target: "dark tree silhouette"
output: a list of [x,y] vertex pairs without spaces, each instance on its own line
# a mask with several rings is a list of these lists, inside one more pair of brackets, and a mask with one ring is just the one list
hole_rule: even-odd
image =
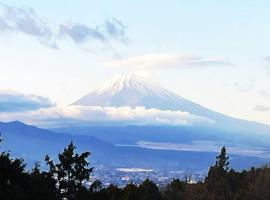
[[130,183],[126,185],[123,190],[123,200],[139,200],[139,193],[137,185],[134,184],[134,183]]
[[163,196],[164,200],[176,200],[174,199],[180,200],[184,199],[185,190],[185,186],[186,182],[183,182],[178,179],[174,179],[166,186],[164,192],[163,191]]
[[24,182],[27,175],[24,170],[25,170],[25,164],[24,164],[22,159],[11,159],[10,157],[10,153],[4,152],[0,154],[0,199],[24,199],[26,198],[23,191],[24,189]]
[[220,169],[221,172],[227,173],[229,168],[229,157],[227,155],[225,146],[223,146],[221,150],[220,155],[219,154],[216,158],[216,162],[215,167]]
[[161,199],[161,195],[159,190],[156,184],[152,181],[148,179],[147,178],[144,182],[139,185],[138,189],[139,195],[139,199],[142,200],[151,200],[156,199],[154,200],[159,200]]
[[38,163],[36,163],[33,169],[29,172],[28,187],[28,200],[37,200],[35,199],[44,200],[56,200],[57,198],[56,194],[57,194],[55,186],[56,182],[56,181],[53,176],[53,175],[48,172],[39,170],[41,169]]
[[245,170],[238,172],[229,168],[229,158],[226,154],[226,147],[222,148],[220,153],[216,158],[215,165],[211,166],[205,181],[192,184],[185,180],[175,179],[161,189],[154,182],[147,179],[138,186],[132,183],[128,184],[123,188],[112,185],[106,187],[102,187],[102,183],[98,180],[93,182],[89,189],[83,182],[88,181],[92,170],[89,166],[87,159],[90,154],[89,152],[79,154],[74,152],[76,147],[71,142],[58,157],[59,161],[56,165],[47,155],[45,160],[49,167],[49,171],[42,171],[37,162],[31,171],[26,171],[24,161],[21,159],[11,158],[10,153],[6,152],[0,153],[0,199],[7,200],[89,200],[266,200],[270,199],[270,167],[266,166],[259,168],[252,167],[250,170]]
[[64,151],[58,155],[59,163],[54,164],[53,160],[50,159],[48,155],[44,158],[46,162],[49,167],[49,173],[53,174],[56,177],[57,183],[58,194],[62,199],[65,198],[69,200],[75,199],[79,192],[84,189],[83,186],[83,181],[90,181],[90,175],[93,169],[89,167],[89,163],[87,159],[91,152],[85,152],[81,154],[75,153],[74,151],[76,147],[75,147],[72,142],[64,149]]
[[216,162],[214,166],[211,166],[209,170],[208,175],[205,180],[206,185],[209,193],[210,199],[221,200],[231,199],[229,198],[231,197],[230,188],[228,175],[229,165],[229,158],[226,154],[226,150],[225,146],[223,146],[220,153],[216,158]]

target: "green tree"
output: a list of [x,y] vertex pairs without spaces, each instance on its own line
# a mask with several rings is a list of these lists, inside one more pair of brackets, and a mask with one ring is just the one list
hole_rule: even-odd
[[207,189],[209,193],[209,198],[215,200],[221,200],[230,199],[230,198],[232,194],[231,193],[228,175],[229,165],[229,158],[226,153],[226,149],[225,146],[223,146],[220,153],[216,158],[216,160],[215,165],[210,167],[208,174],[208,175],[205,180],[205,183],[207,187]]
[[137,185],[131,182],[132,183],[127,184],[123,189],[123,200],[139,200],[139,193]]
[[175,199],[179,200],[184,199],[185,189],[185,184],[187,183],[184,183],[178,179],[174,179],[166,186],[164,191],[163,194],[163,198],[166,200],[175,200]]
[[108,188],[107,187],[105,192],[106,196],[106,199],[114,200],[118,200],[121,199],[122,195],[122,193],[121,189],[120,189],[116,186],[115,186],[112,184],[110,184]]
[[28,191],[26,191],[28,194],[28,200],[37,200],[35,199],[44,200],[55,200],[57,199],[56,192],[56,186],[55,188],[56,181],[53,176],[53,174],[48,173],[50,172],[42,171],[41,172],[40,167],[38,163],[36,163],[33,169],[28,173],[30,179],[28,179],[27,188]]
[[64,149],[64,151],[58,155],[59,163],[55,164],[48,155],[44,158],[46,162],[49,167],[49,173],[53,174],[57,180],[57,184],[58,194],[61,199],[66,199],[71,200],[75,199],[79,192],[85,190],[83,185],[84,181],[90,181],[90,175],[93,169],[89,167],[89,163],[87,160],[91,152],[85,152],[81,154],[75,153],[74,151],[76,147],[75,147],[72,142]]
[[218,167],[220,171],[224,173],[227,173],[229,169],[229,157],[227,155],[225,146],[223,146],[220,153],[216,158],[216,162],[215,166],[217,169]]
[[25,171],[25,164],[23,163],[23,159],[11,159],[10,157],[10,153],[4,152],[0,154],[0,199],[19,200],[23,199],[27,199],[24,190],[25,185],[25,181],[27,177],[27,173]]
[[149,180],[150,179],[146,179],[143,183],[140,184],[138,188],[139,198],[141,200],[159,200],[161,199],[161,195],[159,190],[157,186],[154,182]]

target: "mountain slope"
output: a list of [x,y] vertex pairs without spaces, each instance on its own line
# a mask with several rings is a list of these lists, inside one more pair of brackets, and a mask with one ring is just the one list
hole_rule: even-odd
[[[131,107],[142,106],[146,108],[154,108],[162,110],[170,110],[177,111],[175,110],[185,111],[195,115],[206,117],[216,122],[210,125],[220,129],[235,132],[244,132],[252,134],[265,135],[270,135],[270,126],[254,122],[233,118],[211,110],[191,101],[150,82],[139,76],[133,74],[117,77],[107,82],[97,89],[91,92],[73,103],[73,105],[94,106],[111,106],[116,107],[127,106]],[[205,124],[205,126],[209,126],[209,124]]]
[[217,115],[215,112],[205,108],[184,98],[177,95],[163,88],[148,81],[137,75],[132,74],[118,77],[110,80],[97,89],[91,92],[73,103],[73,105],[96,106],[111,106],[115,107],[126,106],[133,107],[142,106],[146,108],[156,108],[162,110],[177,110],[186,111],[198,115],[210,116]]
[[[50,154],[55,157],[59,152],[61,152],[72,140],[78,148],[79,151],[89,151],[93,152],[95,162],[102,160],[104,160],[106,153],[113,152],[114,146],[111,144],[98,139],[92,136],[85,136],[55,133],[55,132],[44,129],[38,128],[34,126],[28,125],[18,121],[12,122],[0,122],[0,130],[3,141],[0,145],[0,150],[11,151],[12,155],[25,159],[28,164],[32,164],[37,161],[44,161],[45,154]],[[105,155],[102,153],[105,152]]]

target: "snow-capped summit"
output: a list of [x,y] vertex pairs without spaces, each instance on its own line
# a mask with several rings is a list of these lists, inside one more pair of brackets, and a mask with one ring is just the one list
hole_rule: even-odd
[[128,106],[132,107],[141,106],[155,108],[160,108],[161,105],[156,106],[156,99],[165,101],[169,99],[175,99],[176,95],[149,81],[138,75],[132,74],[127,75],[119,76],[112,79],[106,82],[95,90],[91,92],[85,96],[81,98],[74,103],[75,105],[96,106],[113,106],[117,107],[122,106]]
[[121,90],[126,89],[136,89],[136,90],[141,92],[142,93],[147,93],[147,90],[149,93],[149,89],[156,92],[158,95],[160,88],[146,80],[142,77],[135,74],[126,74],[128,75],[119,76],[112,79],[107,82],[97,89],[100,93],[109,92],[107,93],[115,94],[119,93]]
[[209,117],[215,117],[218,113],[212,111],[188,100],[169,91],[156,84],[153,83],[138,75],[131,74],[113,78],[115,79],[110,80],[95,90],[84,96],[75,102],[72,105],[94,106],[110,106],[117,107],[126,106],[133,107],[142,106],[146,108],[154,108],[162,110],[173,110],[186,111],[197,115]]

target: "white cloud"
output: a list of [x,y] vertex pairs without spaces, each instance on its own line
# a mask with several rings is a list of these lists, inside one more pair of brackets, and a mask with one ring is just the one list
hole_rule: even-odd
[[67,37],[67,36],[72,39],[75,43],[79,44],[80,43],[84,43],[88,41],[89,40],[97,40],[102,42],[106,39],[104,37],[95,26],[95,28],[90,27],[86,25],[77,23],[77,24],[64,25],[60,25],[59,28],[59,33],[61,37]]
[[48,127],[66,126],[74,123],[77,125],[86,125],[90,123],[118,123],[123,124],[146,125],[192,125],[204,123],[214,123],[214,121],[205,117],[201,116],[194,115],[187,112],[152,109],[147,109],[143,107],[129,108],[131,107],[109,107],[87,106],[63,106],[61,107],[55,107],[44,109],[40,109],[37,111],[28,112],[24,113],[14,113],[10,114],[4,113],[0,114],[0,120],[4,121],[19,120],[27,123],[34,124],[39,126]]
[[244,84],[240,82],[234,82],[233,85],[236,90],[242,92],[249,92],[254,89],[255,86],[253,81],[249,81],[251,82],[244,83]]
[[113,19],[109,19],[107,20],[102,24],[97,25],[93,26],[88,25],[79,23],[67,24],[63,24],[59,25],[59,33],[60,37],[68,37],[73,40],[76,44],[84,44],[92,40],[94,40],[100,42],[106,42],[111,40],[115,40],[123,42],[126,41],[126,27],[118,20],[114,18]]
[[46,108],[54,106],[54,105],[48,98],[35,95],[28,95],[17,92],[6,90],[0,90],[0,113],[3,112],[22,112],[30,110],[36,110],[40,108]]
[[264,61],[269,62],[270,62],[270,56],[266,56],[265,58],[264,56]]
[[[100,42],[98,43],[104,44],[111,41],[120,42],[126,42],[126,31],[127,27],[123,25],[121,21],[115,18],[105,20],[101,23],[93,26],[88,25],[77,22],[72,24],[60,24],[55,27],[51,27],[40,17],[38,15],[34,9],[30,7],[26,8],[11,6],[5,5],[7,4],[0,3],[0,32],[11,33],[22,33],[35,38],[39,40],[40,43],[50,48],[54,49],[58,49],[58,43],[60,38],[69,38],[75,42],[75,44],[85,44],[91,41]],[[53,31],[54,29],[58,29],[57,31]]]
[[131,57],[117,60],[107,63],[107,65],[111,66],[122,67],[143,68],[170,68],[189,67],[210,66],[232,66],[234,65],[230,62],[220,58],[206,59],[202,57],[194,55],[190,55],[178,53],[169,53],[165,54],[149,54],[141,56]]
[[262,90],[259,92],[261,96],[262,96],[266,99],[270,101],[270,90]]
[[270,106],[261,105],[257,105],[254,109],[257,111],[264,112],[270,111]]
[[54,36],[51,30],[47,24],[40,18],[39,18],[34,9],[30,8],[21,8],[9,6],[4,4],[0,3],[0,32],[4,32],[23,33],[27,35],[32,36],[38,39],[40,42],[48,47],[55,49],[57,48],[57,45],[55,41]]

